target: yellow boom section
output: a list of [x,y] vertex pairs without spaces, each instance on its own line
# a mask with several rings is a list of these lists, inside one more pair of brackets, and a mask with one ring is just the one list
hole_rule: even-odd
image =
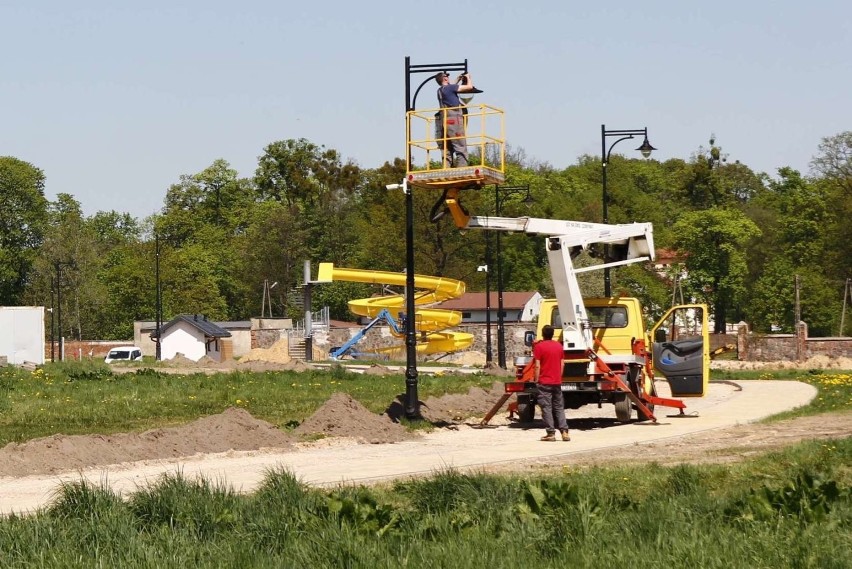
[[[461,324],[462,316],[461,312],[425,307],[461,296],[465,291],[465,283],[455,279],[422,275],[415,275],[415,304],[421,308],[417,308],[415,315],[416,328],[419,334],[418,352],[427,353],[453,352],[469,348],[474,339],[472,334],[461,332],[449,332],[444,330]],[[320,263],[317,281],[344,281],[397,286],[405,286],[407,277],[404,273],[335,267],[333,263]],[[348,304],[351,311],[360,316],[375,318],[384,309],[398,316],[404,308],[406,298],[401,294],[350,300]]]

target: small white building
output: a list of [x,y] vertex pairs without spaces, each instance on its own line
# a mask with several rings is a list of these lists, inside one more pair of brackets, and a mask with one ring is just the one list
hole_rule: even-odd
[[44,307],[20,306],[13,307],[0,307],[0,356],[5,357],[8,363],[18,365],[28,362],[38,364],[43,364],[45,360],[45,354]]
[[[230,342],[231,333],[212,322],[207,320],[205,316],[196,314],[182,314],[162,326],[160,331],[161,353],[161,360],[173,359],[179,353],[193,361],[197,361],[206,356],[216,361],[222,361],[223,357],[232,358],[233,351]],[[156,339],[156,330],[150,335]]]
[[[458,311],[463,313],[462,323],[483,323],[487,321],[488,308],[490,308],[492,322],[496,322],[500,319],[498,315],[499,299],[497,292],[491,291],[489,300],[484,292],[467,292],[458,298],[446,301],[440,304],[436,308]],[[509,292],[503,291],[503,319],[504,323],[533,321],[538,316],[543,295],[536,291],[518,292]]]

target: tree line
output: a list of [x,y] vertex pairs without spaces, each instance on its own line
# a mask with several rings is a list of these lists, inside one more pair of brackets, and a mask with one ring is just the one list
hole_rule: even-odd
[[[402,271],[405,265],[404,195],[385,187],[405,177],[405,163],[400,157],[368,170],[332,150],[304,139],[287,139],[266,145],[253,176],[241,178],[225,159],[218,159],[201,172],[181,176],[168,190],[161,211],[142,220],[116,210],[87,216],[73,196],[60,193],[53,202],[45,198],[46,176],[37,166],[13,157],[0,158],[0,305],[62,305],[62,335],[82,339],[130,339],[134,320],[155,320],[155,268],[158,258],[164,318],[183,313],[203,313],[213,320],[240,320],[260,315],[265,283],[280,283],[272,292],[274,316],[300,317],[304,260],[379,270]],[[852,314],[840,328],[852,252],[852,130],[822,139],[806,175],[786,166],[770,176],[728,158],[713,138],[688,158],[659,161],[612,155],[608,167],[609,223],[653,222],[656,247],[674,252],[678,261],[661,274],[649,265],[617,268],[612,271],[613,292],[640,297],[653,318],[679,298],[709,304],[718,332],[729,323],[747,321],[755,331],[793,331],[796,307],[814,337],[851,333]],[[602,218],[601,157],[586,155],[562,170],[527,158],[522,150],[508,150],[507,184],[529,186],[531,203],[520,193],[501,194],[502,214],[599,222]],[[475,271],[483,262],[487,232],[460,233],[448,218],[430,222],[437,192],[414,191],[416,272],[465,280],[469,290],[485,290],[485,274]],[[548,296],[552,290],[541,236],[505,235],[501,237],[504,290],[537,290]],[[347,300],[381,292],[363,284],[336,282],[314,288],[314,306],[329,305],[333,318],[350,319]],[[475,215],[493,215],[499,189],[491,186],[465,192],[463,205]],[[599,270],[583,275],[583,289],[590,297],[604,292]]]

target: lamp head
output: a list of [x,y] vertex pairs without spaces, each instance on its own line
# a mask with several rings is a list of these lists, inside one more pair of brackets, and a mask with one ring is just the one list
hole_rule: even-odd
[[647,134],[644,139],[643,144],[635,150],[639,150],[644,158],[649,158],[652,152],[657,149],[651,145],[648,139]]

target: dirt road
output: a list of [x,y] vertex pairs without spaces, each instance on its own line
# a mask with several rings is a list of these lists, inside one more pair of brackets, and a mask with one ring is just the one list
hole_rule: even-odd
[[[763,417],[809,403],[817,391],[803,382],[745,381],[736,383],[713,383],[707,397],[687,401],[690,418],[675,418],[658,408],[658,423],[616,424],[611,406],[569,411],[572,442],[545,443],[538,441],[542,428],[521,428],[500,413],[489,427],[478,428],[475,422],[463,422],[422,435],[409,435],[398,424],[381,422],[362,407],[351,400],[334,398],[302,427],[322,429],[340,427],[342,432],[359,435],[358,439],[334,436],[306,444],[239,410],[208,418],[187,426],[134,435],[83,437],[54,437],[3,448],[0,457],[0,513],[31,511],[48,504],[60,482],[85,479],[97,484],[105,483],[123,495],[156,481],[164,473],[180,471],[187,477],[200,476],[227,483],[243,493],[255,490],[270,469],[289,469],[308,484],[327,486],[343,483],[366,483],[427,474],[443,469],[503,471],[532,471],[565,464],[580,466],[613,462],[655,461],[662,463],[736,460],[751,454],[807,438],[847,437],[852,433],[852,412],[766,424],[754,424]],[[493,392],[472,390],[467,396],[427,402],[426,413],[447,413],[476,401],[480,406],[495,399]],[[62,460],[73,456],[77,462],[63,472]],[[113,456],[126,456],[135,461],[111,464]],[[161,452],[150,455],[141,452],[147,445]],[[80,449],[85,447],[90,465],[81,459]],[[135,460],[140,456],[154,456],[158,459]],[[114,455],[106,452],[117,447],[122,451]],[[664,381],[658,388],[665,397]]]

